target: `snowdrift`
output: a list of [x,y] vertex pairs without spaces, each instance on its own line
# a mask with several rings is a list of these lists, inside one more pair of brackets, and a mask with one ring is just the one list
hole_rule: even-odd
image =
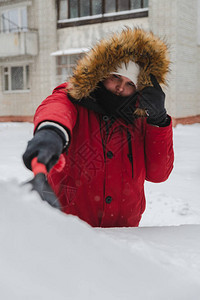
[[20,187],[16,181],[0,181],[0,273],[0,299],[14,300],[33,299],[42,300],[46,299],[95,300],[107,299],[112,300],[153,299],[172,300],[197,299],[200,292],[200,242],[198,238],[200,234],[200,225],[188,225],[176,227],[169,227],[109,229],[98,229],[92,228],[77,218],[63,214],[40,200],[36,192],[30,193],[28,186]]

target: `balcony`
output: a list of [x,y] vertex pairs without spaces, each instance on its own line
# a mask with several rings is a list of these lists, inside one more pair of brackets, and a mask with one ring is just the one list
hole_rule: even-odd
[[25,32],[4,33],[0,33],[0,58],[9,57],[22,56],[27,55],[36,56],[38,53],[38,32],[36,31],[27,31]]

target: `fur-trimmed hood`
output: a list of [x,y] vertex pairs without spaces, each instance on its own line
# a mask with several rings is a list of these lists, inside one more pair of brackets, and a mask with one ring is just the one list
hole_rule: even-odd
[[149,73],[151,73],[156,77],[158,82],[162,84],[166,84],[166,77],[169,67],[170,62],[168,56],[168,49],[166,44],[161,39],[157,37],[151,32],[147,32],[139,28],[133,29],[127,28],[119,33],[113,35],[107,39],[103,39],[92,48],[83,58],[79,60],[74,70],[73,75],[69,80],[68,91],[74,99],[79,100],[84,97],[88,97],[92,91],[94,91],[98,83],[108,77],[112,72],[116,72],[117,68],[121,66],[122,63],[126,63],[132,61],[138,64],[140,68],[137,84],[138,90],[140,90],[146,86],[152,85],[151,84]]

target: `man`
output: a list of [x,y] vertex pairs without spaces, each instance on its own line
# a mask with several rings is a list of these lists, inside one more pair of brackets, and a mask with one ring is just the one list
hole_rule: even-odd
[[61,85],[54,90],[52,95],[46,98],[37,109],[34,120],[34,138],[30,141],[23,157],[25,165],[31,170],[31,161],[35,157],[46,166],[49,172],[48,180],[59,200],[63,211],[68,214],[75,215],[92,226],[109,227],[138,226],[145,207],[144,181],[161,182],[167,179],[173,168],[172,124],[164,106],[165,96],[159,84],[164,83],[169,64],[166,45],[152,34],[147,33],[139,29],[127,29],[118,34],[114,35],[109,39],[103,40],[92,49],[77,65],[69,83]]

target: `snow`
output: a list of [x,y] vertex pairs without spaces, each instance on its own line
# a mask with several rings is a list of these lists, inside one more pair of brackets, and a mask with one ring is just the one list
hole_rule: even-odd
[[117,12],[105,13],[102,15],[105,17],[111,17],[121,15],[127,15],[133,13],[137,13],[144,12],[150,10],[147,8],[137,8],[139,9],[134,9],[130,10]]
[[178,125],[174,130],[174,144],[175,158],[174,169],[166,182],[157,184],[146,182],[145,186],[147,199],[147,209],[145,214],[141,223],[142,226],[155,226],[189,224],[200,224],[200,195],[199,191],[200,177],[200,124],[195,124],[191,125]]
[[106,17],[110,17],[122,15],[128,15],[133,13],[137,13],[144,12],[150,10],[147,8],[137,8],[139,9],[134,9],[125,11],[115,12],[100,14],[89,16],[85,16],[81,17],[73,18],[58,20],[58,23],[64,23],[75,22],[84,20],[88,20],[101,18]]
[[33,125],[28,123],[0,123],[0,207],[0,299],[10,300],[61,299],[79,300],[92,299],[127,300],[131,299],[178,300],[198,299],[200,291],[200,225],[200,198],[199,193],[200,171],[200,156],[199,152],[200,140],[200,124],[188,125],[178,125],[174,130],[175,160],[175,167],[169,179],[165,183],[159,184],[146,183],[147,208],[139,228],[114,228],[108,229],[92,228],[82,221],[75,217],[67,215],[51,207],[40,199],[36,192],[30,192],[30,187],[20,184],[32,177],[32,173],[24,167],[21,156],[25,149],[27,142],[32,136]]
[[70,48],[62,50],[59,50],[51,53],[51,56],[58,56],[67,55],[78,54],[82,53],[87,52],[91,49],[90,48],[86,48],[82,47],[84,48]]
[[66,19],[58,20],[58,23],[66,23],[73,22],[77,22],[81,20],[81,21],[84,20],[89,20],[94,19],[101,18],[105,15],[101,14],[96,14],[98,15],[89,16],[79,17]]

